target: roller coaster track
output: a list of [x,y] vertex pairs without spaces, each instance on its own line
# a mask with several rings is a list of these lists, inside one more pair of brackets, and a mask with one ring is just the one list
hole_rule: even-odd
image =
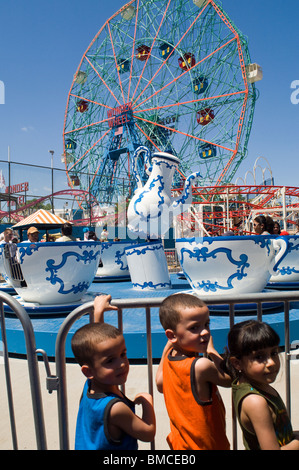
[[[285,197],[289,197],[298,198],[298,201],[292,201],[292,207],[298,207],[299,203],[299,187],[270,186],[264,185],[257,186],[249,185],[222,185],[224,186],[201,187],[193,187],[193,195],[198,200],[193,204],[211,204],[212,200],[214,205],[228,198],[230,203],[234,202],[238,205],[246,204],[248,210],[261,210],[269,205],[274,208],[276,206],[279,210],[280,203],[277,204],[282,195],[282,191],[284,190]],[[97,199],[86,190],[67,189],[69,190],[62,190],[40,198],[16,209],[12,211],[0,211],[0,220],[5,217],[9,217],[18,222],[24,218],[23,212],[46,200],[50,200],[57,196],[74,196],[76,199],[81,198],[92,205],[100,205]],[[91,220],[89,218],[76,221],[76,224],[81,225],[90,224]],[[92,217],[92,223],[111,218],[102,216],[100,217]],[[173,191],[179,191],[183,188],[177,188]],[[249,201],[246,196],[251,196]]]
[[50,200],[57,196],[73,196],[77,198],[82,198],[91,203],[91,205],[98,205],[99,203],[95,197],[87,191],[81,190],[70,189],[68,190],[64,190],[58,191],[54,193],[40,198],[28,204],[22,206],[14,210],[8,211],[0,211],[0,219],[3,219],[5,217],[9,217],[16,221],[20,221],[26,217],[22,213],[27,210],[46,200]]

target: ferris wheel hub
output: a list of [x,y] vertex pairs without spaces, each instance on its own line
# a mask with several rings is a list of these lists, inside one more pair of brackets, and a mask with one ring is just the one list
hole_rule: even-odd
[[109,110],[107,112],[108,122],[109,128],[113,128],[121,126],[127,123],[128,123],[132,122],[133,118],[132,108],[132,104],[133,103],[129,102],[125,104]]

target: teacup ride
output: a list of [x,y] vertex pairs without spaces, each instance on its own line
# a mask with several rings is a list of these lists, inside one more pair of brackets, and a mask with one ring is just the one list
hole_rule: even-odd
[[[161,239],[168,231],[172,223],[173,216],[187,209],[192,201],[192,181],[201,175],[195,173],[186,178],[184,190],[179,197],[172,197],[171,190],[174,173],[178,168],[180,160],[175,156],[164,152],[159,152],[152,155],[148,148],[141,146],[136,149],[133,158],[133,174],[136,180],[137,188],[130,202],[127,213],[128,223],[128,228],[134,235],[146,240],[138,246],[127,247],[126,252],[133,288],[139,290],[158,290],[169,289],[171,285],[164,248]],[[142,156],[148,179],[144,185],[139,171],[138,160]]]
[[[253,236],[213,237],[184,238],[176,240],[176,249],[182,270],[192,289],[189,293],[202,297],[206,297],[232,295],[256,293],[262,292],[267,286],[271,278],[275,278],[288,250],[288,241],[283,238],[278,238],[267,236],[251,235]],[[264,308],[272,308],[271,302]],[[246,310],[247,306],[242,306],[242,310]]]
[[35,243],[25,242],[18,244],[16,256],[12,257],[8,249],[4,249],[4,267],[10,282],[18,294],[16,298],[25,308],[29,314],[51,313],[68,313],[84,302],[92,300],[93,296],[89,295],[87,291],[92,283],[96,273],[101,255],[101,243],[94,241],[71,241],[69,242],[39,242]]
[[101,247],[102,251],[101,254],[100,264],[97,270],[96,275],[93,282],[120,281],[128,281],[131,279],[127,260],[126,249],[127,248],[135,245],[138,242],[130,241],[106,241],[101,243]]
[[288,244],[288,248],[286,254],[281,262],[278,267],[276,275],[271,277],[267,286],[267,288],[285,290],[299,289],[299,235],[289,235],[281,237],[286,240]]

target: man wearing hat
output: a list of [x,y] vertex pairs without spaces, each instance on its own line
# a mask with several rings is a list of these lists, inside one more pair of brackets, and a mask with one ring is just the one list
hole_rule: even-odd
[[32,243],[37,243],[39,240],[39,233],[40,233],[36,227],[32,226],[27,231],[28,241]]

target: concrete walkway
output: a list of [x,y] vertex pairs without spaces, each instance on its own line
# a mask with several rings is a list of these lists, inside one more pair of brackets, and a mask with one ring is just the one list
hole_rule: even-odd
[[[22,359],[10,359],[15,415],[18,440],[18,449],[23,450],[31,450],[36,449],[36,443],[28,376],[27,362]],[[46,376],[44,364],[39,362],[40,375],[47,437],[47,445],[49,450],[59,450],[58,420],[57,409],[57,392],[49,394],[46,389]],[[74,437],[76,417],[84,380],[78,365],[74,364],[67,364],[68,403],[70,438],[71,450],[74,445]],[[12,450],[12,444],[4,374],[3,361],[0,365],[0,388],[1,392],[0,413],[1,426],[0,433],[0,450]],[[165,439],[169,431],[169,425],[162,395],[155,391],[154,396],[154,402],[157,421],[157,430],[155,446],[156,450],[169,450]],[[126,386],[126,395],[132,400],[139,391],[147,391],[147,366],[132,365],[129,376]],[[292,410],[292,421],[294,429],[299,430],[299,396],[298,392],[299,382],[299,360],[291,362]],[[227,415],[227,433],[231,442],[232,436],[231,403],[231,389],[220,389],[226,407]],[[274,386],[285,400],[285,383],[284,358],[282,354],[282,363],[281,372]],[[242,449],[241,433],[238,431],[238,448]],[[150,449],[149,444],[140,443],[139,449]],[[50,363],[51,373],[56,374],[55,363]],[[153,367],[156,372],[157,366]]]

